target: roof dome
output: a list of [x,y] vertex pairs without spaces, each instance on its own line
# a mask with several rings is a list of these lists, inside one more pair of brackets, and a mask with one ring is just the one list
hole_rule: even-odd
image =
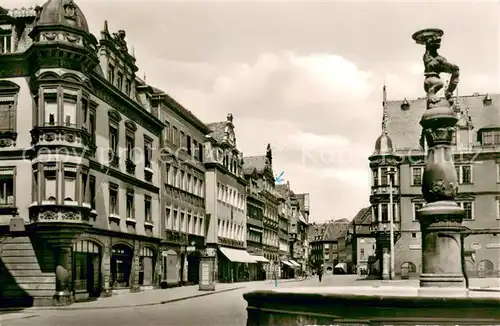
[[71,0],[48,0],[39,10],[38,18],[35,26],[46,26],[61,25],[81,30],[85,32],[89,33],[87,21],[79,7]]
[[380,155],[389,154],[393,153],[394,147],[393,149],[393,144],[391,139],[387,134],[386,132],[382,132],[382,133],[378,138],[376,141],[375,146],[375,150],[373,154],[374,155]]

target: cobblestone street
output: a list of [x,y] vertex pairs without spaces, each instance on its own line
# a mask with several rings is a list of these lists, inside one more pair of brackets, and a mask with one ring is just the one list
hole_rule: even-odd
[[[80,303],[74,306],[62,309],[28,309],[22,312],[16,312],[0,315],[1,326],[14,326],[35,325],[39,326],[70,325],[74,326],[101,325],[111,326],[134,325],[167,325],[171,326],[208,325],[246,325],[246,303],[242,296],[246,292],[257,290],[274,289],[274,282],[270,281],[228,284],[217,284],[218,288],[221,292],[200,297],[162,304],[153,300],[165,300],[169,297],[179,299],[182,295],[189,296],[200,294],[195,287],[177,288],[170,291],[176,293],[167,295],[163,290],[123,295],[88,303]],[[338,276],[326,275],[321,283],[315,277],[304,281],[281,280],[277,285],[281,288],[341,286],[402,286],[417,285],[419,280],[402,280],[390,281],[368,280],[357,280],[357,276],[353,275]],[[476,288],[492,287],[500,288],[500,279],[471,279],[471,287]],[[149,300],[149,305],[144,301],[146,297],[153,298]],[[114,303],[120,303],[123,307],[115,307]]]

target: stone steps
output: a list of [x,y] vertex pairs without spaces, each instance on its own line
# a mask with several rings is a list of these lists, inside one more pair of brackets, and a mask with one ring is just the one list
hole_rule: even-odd
[[55,274],[53,271],[53,260],[52,253],[48,250],[35,250],[29,237],[17,237],[6,239],[0,246],[0,282],[2,285],[0,291],[0,301],[7,302],[33,302],[40,299],[45,300],[50,298],[54,295],[55,289]]

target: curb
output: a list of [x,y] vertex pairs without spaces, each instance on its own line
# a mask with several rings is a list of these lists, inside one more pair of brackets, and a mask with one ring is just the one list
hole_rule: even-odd
[[14,316],[10,314],[6,314],[4,315],[0,315],[0,326],[2,322],[14,320],[25,319],[39,317],[39,315],[34,314],[19,316]]
[[72,306],[64,307],[33,307],[25,309],[24,312],[29,312],[41,310],[54,310],[61,311],[84,310],[90,310],[111,309],[126,308],[139,307],[159,305],[177,302],[206,296],[213,295],[221,293],[233,291],[245,288],[245,286],[238,287],[217,291],[202,293],[185,297],[176,298],[167,300],[163,300],[158,302],[147,303],[141,304],[132,304],[112,306],[105,306],[83,307],[70,307]]
[[478,288],[469,288],[469,291],[480,292],[500,292],[500,288],[481,287],[480,287]]

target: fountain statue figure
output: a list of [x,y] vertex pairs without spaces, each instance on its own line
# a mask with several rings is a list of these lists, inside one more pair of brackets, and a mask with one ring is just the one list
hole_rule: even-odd
[[437,93],[443,88],[444,84],[440,77],[440,73],[447,73],[451,74],[449,84],[445,92],[445,97],[451,106],[453,103],[452,96],[459,83],[459,67],[456,65],[451,63],[445,58],[438,53],[441,43],[442,31],[438,29],[427,29],[413,34],[413,39],[419,44],[425,45],[426,49],[423,59],[425,69],[424,73],[425,77],[424,84],[424,90],[426,91],[428,100],[427,105],[428,109],[437,105],[440,101]]
[[[464,210],[456,201],[458,182],[453,160],[452,139],[458,119],[453,109],[452,95],[458,84],[459,68],[438,54],[443,31],[438,29],[424,29],[413,34],[413,40],[426,47],[424,56],[425,70],[424,88],[427,93],[427,108],[423,113],[420,123],[428,148],[422,183],[422,193],[426,204],[416,212],[421,232],[421,267],[418,287],[412,286],[397,286],[389,284],[381,286],[350,286],[283,288],[245,293],[244,297],[248,304],[247,326],[268,325],[392,325],[396,324],[429,325],[446,324],[475,325],[483,323],[500,325],[500,291],[493,289],[469,289],[465,279],[463,255],[463,225]],[[436,93],[444,87],[439,73],[451,73],[451,79],[445,93],[445,99],[440,99]],[[388,261],[386,253],[384,261],[388,270]]]

